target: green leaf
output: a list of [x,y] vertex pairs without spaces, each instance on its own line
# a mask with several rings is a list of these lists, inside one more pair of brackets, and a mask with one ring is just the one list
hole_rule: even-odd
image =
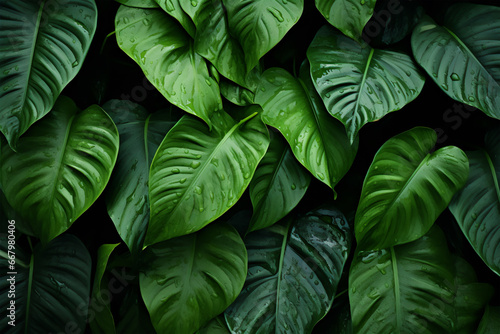
[[351,145],[342,125],[328,114],[320,98],[315,91],[309,75],[309,68],[304,64],[301,69],[299,78],[295,78],[282,68],[271,68],[264,72],[260,86],[256,93],[255,102],[261,105],[264,111],[262,118],[265,123],[278,129],[283,135],[289,144],[297,160],[304,166],[318,179],[332,188],[336,185],[349,169],[355,157],[358,145],[357,139]]
[[255,95],[252,91],[238,85],[226,79],[222,78],[220,82],[220,89],[222,96],[232,103],[233,103],[239,106],[248,106],[254,104]]
[[364,181],[359,204],[356,212],[355,233],[359,248],[363,250],[377,250],[409,242],[418,239],[429,230],[441,212],[445,210],[455,193],[465,184],[468,174],[468,159],[464,152],[457,147],[449,146],[430,153],[437,140],[436,133],[431,128],[417,127],[391,138],[383,144],[375,156]]
[[497,334],[500,330],[500,306],[495,306],[487,305],[485,312],[477,329],[476,334]]
[[[256,113],[237,123],[222,110],[214,114],[212,119],[213,127],[211,132],[201,120],[185,115],[170,131],[161,144],[151,165],[149,188],[149,195],[151,206],[151,217],[146,237],[145,246],[151,244],[197,231],[220,216],[236,203],[249,184],[260,160],[264,155],[269,144],[269,137],[267,129],[259,117],[253,117]],[[248,109],[249,111],[260,110],[256,105]]]
[[500,119],[500,71],[498,64],[500,57],[498,50],[500,46],[500,20],[498,20],[500,13],[500,7],[471,4],[456,4],[449,8],[444,20],[443,26],[439,26],[430,17],[424,17],[414,30],[411,41],[414,56],[416,60],[447,95],[460,102],[476,107],[491,117]]
[[117,157],[119,144],[118,131],[109,116],[97,105],[90,106],[81,113],[70,98],[60,96],[51,113],[35,125],[19,140],[16,153],[9,148],[4,141],[0,142],[0,179],[9,204],[29,223],[34,234],[46,243],[65,231],[82,213],[86,211],[99,196],[108,182]]
[[[457,267],[447,247],[447,242],[443,233],[438,227],[434,227],[422,238],[407,244],[374,251],[357,253],[351,266],[349,277],[349,294],[354,333],[456,333],[483,308],[486,302],[484,296],[493,293],[490,286],[470,279],[468,272],[473,272],[473,268],[462,259]],[[461,309],[464,305],[468,307],[469,319],[460,319],[463,315]]]
[[378,120],[390,112],[399,110],[418,96],[424,84],[424,77],[420,72],[409,55],[402,53],[388,50],[374,49],[364,42],[359,43],[326,26],[319,30],[307,51],[307,55],[311,65],[311,77],[317,90],[330,114],[341,121],[345,126],[351,141],[353,141],[356,135],[364,124]]
[[142,261],[145,265],[140,276],[140,283],[142,295],[150,314],[154,327],[158,333],[193,333],[227,308],[237,297],[243,286],[247,270],[246,264],[247,256],[245,246],[236,230],[227,224],[213,224],[194,234],[172,239],[147,248],[142,257]]
[[371,17],[375,8],[376,0],[315,0],[316,7],[322,15],[326,18],[329,23],[341,31],[345,35],[353,39],[360,41],[362,32],[364,27]]
[[467,152],[470,163],[470,173],[466,184],[460,192],[456,194],[449,207],[463,232],[477,253],[496,275],[500,275],[500,259],[498,255],[500,251],[500,185],[499,181],[500,171],[500,128],[495,128],[486,135],[486,148],[482,150]]
[[232,333],[310,333],[315,324],[327,313],[330,308],[350,249],[351,237],[347,221],[340,211],[328,209],[320,209],[311,212],[295,220],[251,233],[246,238],[249,267],[245,287],[237,299],[225,312],[226,320]]
[[129,7],[148,8],[155,8],[159,7],[158,3],[155,2],[155,0],[114,0],[121,4],[125,5]]
[[272,225],[278,221],[291,211],[299,202],[305,194],[311,179],[310,175],[296,160],[289,146],[277,135],[272,138],[270,145],[266,154],[260,163],[250,184],[249,189],[254,212],[250,223],[249,232],[268,227]]
[[302,0],[290,0],[286,1],[276,0],[265,1],[257,0],[222,0],[227,13],[230,33],[238,40],[242,47],[244,53],[247,73],[251,71],[258,63],[260,58],[264,55],[276,45],[299,19],[302,14],[304,4]]
[[[107,266],[109,257],[113,251],[119,244],[104,244],[98,248],[96,271],[93,284],[91,298],[91,310],[89,318],[89,325],[93,334],[101,333],[106,334],[116,333],[115,325],[113,315],[110,308],[110,300],[108,299],[104,300],[103,296],[104,292],[111,293],[103,287],[110,287],[109,279],[103,279],[104,274]],[[108,294],[105,298],[109,298]]]
[[38,1],[20,0],[18,1],[2,1],[0,8],[0,20],[2,24],[2,34],[0,38],[0,72],[3,73],[0,92],[0,130],[6,137],[11,147],[15,148],[19,137],[36,121],[40,119],[50,111],[63,88],[73,79],[80,69],[95,32],[97,20],[97,9],[94,0],[47,1]]
[[[44,247],[39,243],[35,248],[31,256],[25,256],[19,244],[15,245],[15,275],[9,274],[12,270],[8,266],[7,234],[0,237],[0,266],[2,274],[0,281],[0,306],[4,315],[0,321],[0,333],[58,333],[70,330],[76,332],[84,332],[86,325],[87,310],[89,303],[91,272],[91,257],[87,250],[80,240],[72,235],[64,235],[54,240]],[[15,301],[15,327],[8,323],[14,319],[7,317],[9,311],[5,311],[11,305],[11,301]],[[7,298],[12,281],[10,281],[13,275],[15,280],[15,298]]]
[[149,172],[151,163],[158,147],[170,128],[174,125],[178,117],[166,112],[158,112],[151,114],[139,105],[129,101],[111,100],[103,106],[114,121],[120,134],[120,148],[115,169],[107,188],[106,201],[108,212],[118,232],[129,248],[132,255],[141,251],[150,215],[148,190]]
[[139,286],[135,284],[127,291],[119,310],[120,320],[116,327],[117,333],[122,334],[157,334],[153,327],[149,314],[142,298]]
[[186,0],[155,0],[158,4],[166,13],[175,18],[181,25],[184,29],[191,37],[195,37],[196,28],[188,14],[183,10],[182,6],[182,2],[186,2]]
[[210,115],[223,107],[217,81],[209,75],[208,67],[204,59],[195,52],[193,41],[172,17],[157,9],[140,9],[121,6],[118,10],[115,20],[117,40],[120,48],[139,64],[147,78],[163,95],[171,103],[188,112],[201,118],[210,125]]
[[196,334],[230,334],[230,332],[227,326],[223,317],[221,316],[220,316],[213,319],[206,325],[197,332]]

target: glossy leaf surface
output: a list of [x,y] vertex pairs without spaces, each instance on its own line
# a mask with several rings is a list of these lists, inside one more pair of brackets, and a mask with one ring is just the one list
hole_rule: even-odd
[[490,306],[490,305],[486,307],[485,312],[477,329],[476,334],[494,334],[500,331],[500,306]]
[[154,326],[157,332],[162,333],[168,332],[175,333],[193,333],[227,308],[237,297],[243,286],[247,270],[247,253],[244,244],[236,230],[229,225],[219,223],[207,227],[193,234],[169,240],[147,248],[142,257],[143,271],[140,276],[141,293],[148,309]]
[[37,237],[46,243],[69,228],[74,221],[91,206],[104,189],[109,179],[117,158],[119,142],[118,131],[109,116],[96,104],[80,112],[69,98],[62,96],[58,100],[50,114],[31,128],[18,143],[16,154],[4,142],[0,142],[0,179],[7,199],[14,209],[24,217]]
[[363,250],[377,250],[416,240],[429,231],[435,220],[446,208],[454,195],[466,182],[469,168],[467,157],[463,151],[451,145],[430,153],[437,140],[436,133],[431,128],[417,127],[388,140],[377,152],[365,178],[359,204],[356,212],[355,233],[359,248]]
[[95,32],[97,20],[97,9],[94,0],[44,1],[18,0],[20,1],[3,1],[0,7],[0,20],[2,24],[2,33],[0,39],[0,73],[3,73],[0,88],[0,130],[5,136],[12,147],[16,145],[18,138],[36,121],[40,119],[52,109],[61,91],[75,76],[81,67]]

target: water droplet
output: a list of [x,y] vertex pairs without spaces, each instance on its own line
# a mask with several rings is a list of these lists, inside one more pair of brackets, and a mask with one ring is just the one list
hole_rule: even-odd
[[471,220],[476,220],[477,218],[477,214],[476,213],[472,213],[471,217],[473,219]]
[[272,7],[268,7],[267,10],[280,22],[284,22],[284,19],[282,13],[277,9]]
[[187,178],[183,178],[178,181],[182,184],[186,182],[187,180]]
[[451,78],[453,81],[459,81],[460,79],[459,75],[456,73],[452,73]]
[[203,207],[199,207],[199,211],[200,213],[204,211],[204,208]]
[[202,188],[198,186],[196,186],[194,190],[195,193],[199,195],[202,193]]
[[441,85],[442,89],[446,91],[448,90],[448,85],[444,83],[444,84]]
[[128,17],[124,16],[126,17],[123,17],[123,23],[127,24],[129,21]]
[[318,174],[317,172],[317,177],[318,175],[319,179],[324,180],[325,178],[324,174],[320,172]]
[[292,182],[291,189],[294,190],[296,189],[296,185],[293,183]]
[[469,96],[468,99],[470,102],[475,102],[475,98],[473,96]]
[[242,176],[246,179],[250,178],[251,174],[250,176],[250,173],[246,173]]
[[317,280],[315,280],[314,283],[314,285],[319,285],[319,281]]
[[436,78],[437,78],[437,73],[435,72],[431,74]]
[[190,165],[193,169],[194,169],[198,168],[201,164],[199,161],[192,161]]
[[184,84],[181,84],[180,87],[182,93],[185,94],[187,93],[186,88]]
[[181,173],[180,172],[180,170],[178,168],[174,168],[170,171],[175,174]]
[[129,203],[133,201],[132,200],[135,198],[135,194],[133,193],[129,196],[128,196],[126,200],[128,204]]
[[367,255],[363,257],[361,261],[366,264],[367,264],[374,260],[377,256],[378,255],[377,252],[372,252]]
[[211,191],[210,190],[209,196],[212,201],[214,200],[214,193]]
[[373,91],[371,87],[369,86],[367,86],[367,90],[369,94],[373,94]]
[[76,59],[72,64],[72,66],[73,68],[79,65],[79,63]]
[[194,0],[192,0],[191,3],[192,6],[195,7],[198,5],[198,2]]
[[220,172],[219,177],[221,181],[225,180],[225,174],[221,173]]
[[209,79],[205,79],[206,84],[209,86],[213,85],[212,84],[212,83]]
[[167,0],[166,3],[167,12],[168,11],[174,11],[175,9],[174,4],[173,6],[172,0]]

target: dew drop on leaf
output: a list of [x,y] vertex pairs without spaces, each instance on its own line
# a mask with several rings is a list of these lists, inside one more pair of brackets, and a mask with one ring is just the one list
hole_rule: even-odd
[[452,73],[451,78],[453,81],[459,81],[460,79],[459,75],[456,73]]

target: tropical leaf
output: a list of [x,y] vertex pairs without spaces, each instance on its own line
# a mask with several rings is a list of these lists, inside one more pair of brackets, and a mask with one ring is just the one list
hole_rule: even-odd
[[121,334],[135,334],[139,333],[144,334],[157,334],[153,326],[147,309],[142,298],[139,286],[134,285],[130,286],[119,309],[119,315],[120,321],[117,322],[116,331]]
[[[349,294],[354,333],[458,333],[470,321],[478,321],[483,307],[494,291],[488,284],[477,283],[472,267],[463,259],[457,265],[447,247],[447,242],[443,233],[438,227],[434,227],[423,237],[410,243],[381,250],[357,253],[351,266],[349,277]],[[469,314],[464,318],[463,309]]]
[[174,125],[178,118],[175,114],[164,112],[148,113],[144,108],[130,101],[111,100],[103,106],[115,123],[120,135],[120,148],[115,169],[110,180],[106,198],[108,212],[113,221],[118,232],[129,248],[133,255],[141,251],[150,215],[148,190],[149,172],[151,163],[158,147],[170,128]]
[[197,332],[196,334],[230,334],[230,332],[227,326],[223,317],[221,316],[220,316],[213,319],[206,325]]
[[226,321],[232,333],[310,333],[315,324],[327,313],[332,304],[340,277],[350,249],[351,237],[347,221],[340,211],[328,209],[321,209],[311,212],[293,221],[289,220],[286,224],[277,224],[269,228],[250,233],[246,238],[246,245],[248,253],[248,276],[243,290],[236,300],[225,312]]
[[463,232],[476,252],[496,275],[500,275],[500,186],[499,182],[500,168],[500,128],[495,128],[486,135],[486,148],[482,150],[467,152],[470,163],[470,173],[466,184],[460,192],[456,194],[449,207]]
[[0,8],[0,20],[2,24],[2,34],[0,38],[0,72],[3,73],[0,92],[0,130],[6,137],[11,147],[15,148],[19,137],[36,121],[40,119],[50,111],[63,88],[73,79],[80,69],[95,32],[97,20],[97,9],[93,0],[41,1],[21,0],[17,1],[2,1]]
[[[84,333],[86,327],[87,309],[89,305],[90,284],[91,278],[91,257],[87,250],[80,240],[72,235],[63,235],[43,247],[40,243],[35,247],[31,256],[24,253],[19,245],[15,245],[15,268],[10,268],[8,263],[9,255],[7,248],[7,234],[0,236],[0,266],[2,274],[0,285],[0,304],[4,316],[0,320],[0,332],[7,334],[20,333],[54,333],[66,332],[70,327],[72,331]],[[7,317],[11,305],[11,301],[15,301],[15,310],[12,318]],[[8,297],[10,286],[14,282],[15,287],[15,298]],[[14,276],[14,281],[10,280]]]
[[476,334],[497,334],[500,330],[500,306],[495,306],[487,305],[485,312],[477,329]]
[[244,243],[235,229],[226,224],[213,224],[193,234],[169,240],[147,248],[142,256],[142,261],[145,265],[140,276],[140,283],[142,296],[149,311],[154,327],[158,333],[193,333],[203,326],[210,320],[225,310],[236,298],[243,287],[247,270],[247,254]]
[[217,82],[210,74],[205,60],[195,52],[193,41],[173,18],[158,9],[141,9],[122,6],[118,9],[115,20],[117,40],[120,48],[139,64],[147,78],[163,95],[171,103],[188,112],[201,118],[210,126],[210,115],[223,107]]
[[234,36],[242,46],[245,58],[246,69],[249,73],[258,63],[260,58],[275,46],[285,35],[298,20],[302,14],[304,4],[302,0],[289,0],[285,1],[275,0],[268,1],[254,0],[223,0],[224,7],[227,11],[230,34]]
[[278,136],[274,136],[271,141],[270,145],[266,154],[260,163],[249,187],[250,195],[254,211],[250,224],[249,231],[253,231],[273,225],[291,211],[299,202],[305,194],[311,179],[310,175],[296,160],[291,150],[285,141]]
[[229,101],[234,104],[241,106],[248,106],[254,104],[255,95],[252,91],[238,85],[226,79],[222,78],[220,82],[220,87],[221,95]]
[[117,1],[117,2],[130,7],[147,8],[155,8],[159,7],[158,3],[153,0],[114,0]]
[[[181,0],[155,0],[161,8],[167,13],[178,21],[184,29],[192,38],[195,36],[196,29],[191,19],[183,9],[182,6],[182,2],[186,2]],[[192,3],[197,3],[196,1]]]
[[414,56],[416,60],[447,95],[460,102],[476,107],[491,117],[500,119],[500,69],[498,65],[500,58],[498,51],[500,47],[500,11],[499,7],[472,4],[454,4],[447,12],[441,27],[429,17],[424,17],[414,30],[411,42]]
[[367,123],[378,120],[390,112],[399,110],[418,96],[424,84],[424,77],[420,72],[409,55],[402,53],[388,50],[374,49],[364,42],[359,43],[341,34],[330,27],[326,26],[319,30],[307,51],[307,56],[311,65],[311,77],[317,90],[330,114],[341,121],[345,126],[351,141],[353,141],[360,128]]
[[454,195],[466,182],[469,168],[467,156],[459,148],[452,146],[445,147],[430,153],[437,140],[436,132],[430,128],[416,127],[388,140],[377,152],[365,178],[355,220],[355,233],[359,249],[364,250],[377,250],[409,242],[417,239],[429,231],[435,220],[446,208]]
[[[203,122],[188,115],[184,116],[169,132],[161,144],[151,166],[149,182],[149,195],[151,206],[151,217],[145,243],[147,245],[197,231],[223,214],[239,199],[249,184],[260,160],[264,155],[269,144],[269,133],[259,117],[254,117],[257,112],[237,123],[222,110],[214,114],[212,119],[213,127],[211,132]],[[252,106],[249,111],[260,110],[259,106]]]
[[375,8],[376,0],[315,0],[316,7],[329,23],[338,29],[344,34],[352,39],[360,41],[363,29],[371,17]]
[[110,118],[99,106],[93,105],[81,112],[69,98],[61,96],[56,103],[51,113],[35,125],[19,140],[16,153],[9,148],[4,141],[0,142],[0,177],[6,197],[10,204],[29,224],[34,234],[46,243],[65,231],[82,213],[86,211],[99,196],[108,182],[117,157],[119,144],[118,131]]
[[349,169],[355,157],[358,145],[357,139],[351,144],[341,124],[327,113],[323,104],[316,92],[311,81],[307,64],[302,65],[299,78],[295,78],[285,70],[278,68],[267,69],[262,76],[260,87],[256,90],[255,102],[261,105],[263,109],[262,119],[265,123],[278,129],[283,135],[289,144],[297,160],[303,165],[318,179],[332,188],[336,185]]

